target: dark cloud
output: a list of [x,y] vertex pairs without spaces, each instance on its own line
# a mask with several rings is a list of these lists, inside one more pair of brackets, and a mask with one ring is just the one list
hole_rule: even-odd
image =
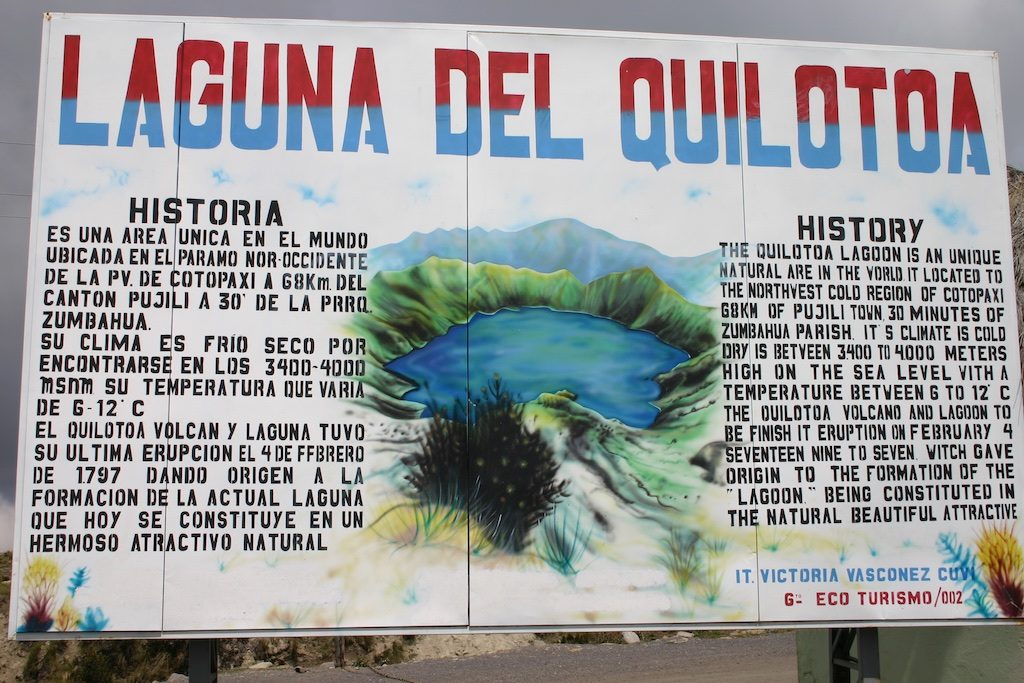
[[11,550],[13,545],[14,514],[13,503],[2,495],[0,495],[0,552]]

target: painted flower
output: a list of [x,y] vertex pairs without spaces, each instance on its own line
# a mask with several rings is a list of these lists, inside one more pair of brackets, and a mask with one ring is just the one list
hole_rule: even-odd
[[56,605],[57,586],[60,580],[60,569],[56,562],[46,557],[36,557],[29,562],[23,574],[23,601],[25,606],[24,621],[19,630],[25,632],[45,632],[51,628],[54,620],[53,611]]
[[109,622],[109,618],[105,617],[103,610],[101,608],[87,607],[85,616],[78,621],[78,626],[81,631],[103,631]]
[[1024,615],[1024,553],[1014,534],[1014,525],[1004,524],[984,527],[977,541],[978,557],[993,597],[1004,616],[1017,618]]
[[71,597],[66,597],[56,615],[55,624],[56,629],[60,631],[69,631],[76,628],[81,618],[81,614],[74,605]]
[[67,589],[71,597],[75,597],[77,591],[87,583],[89,577],[87,569],[85,567],[81,567],[72,574]]

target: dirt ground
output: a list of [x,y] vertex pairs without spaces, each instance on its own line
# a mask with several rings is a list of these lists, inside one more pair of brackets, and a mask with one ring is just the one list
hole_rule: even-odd
[[[635,643],[553,644],[537,638],[529,644],[499,653],[459,656],[447,655],[442,658],[375,667],[335,669],[330,664],[311,669],[289,668],[236,670],[219,674],[219,680],[229,683],[352,683],[395,680],[407,683],[473,683],[484,680],[494,683],[517,683],[521,681],[558,681],[562,683],[616,683],[621,681],[642,680],[646,683],[689,681],[708,683],[790,683],[798,679],[795,633],[788,631],[724,636],[715,638],[695,637],[683,633]],[[488,636],[471,636],[485,650]],[[495,646],[503,640],[499,638],[494,641]]]
[[18,643],[7,638],[8,616],[10,607],[11,587],[11,570],[12,556],[10,552],[0,553],[0,624],[3,630],[0,642],[0,681],[6,682],[18,680],[13,676],[21,671],[28,653],[29,645],[22,643]]

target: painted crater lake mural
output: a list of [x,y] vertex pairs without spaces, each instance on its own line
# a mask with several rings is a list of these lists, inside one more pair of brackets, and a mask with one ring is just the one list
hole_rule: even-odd
[[475,314],[469,323],[456,325],[424,346],[389,363],[386,368],[418,385],[402,398],[427,405],[426,417],[436,408],[457,404],[497,375],[511,394],[521,400],[531,400],[543,393],[569,391],[580,405],[636,428],[650,427],[660,410],[652,403],[661,393],[654,377],[689,359],[690,355],[663,342],[650,332],[633,330],[611,320],[587,314],[542,308],[504,309],[492,314]]

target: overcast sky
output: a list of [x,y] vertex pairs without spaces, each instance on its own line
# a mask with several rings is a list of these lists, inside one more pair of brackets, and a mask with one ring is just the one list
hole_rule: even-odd
[[491,0],[437,0],[414,2],[395,0],[296,0],[289,3],[269,0],[67,0],[41,3],[37,0],[0,0],[0,233],[0,549],[10,548],[11,502],[14,495],[28,232],[42,11],[136,14],[278,17],[332,20],[369,20],[562,27],[744,37],[993,50],[1000,54],[1001,83],[1008,161],[1016,167],[1024,166],[1024,38],[1024,0],[896,0],[863,0],[835,3],[824,0],[677,0],[613,2],[606,0],[523,0],[495,2]]

